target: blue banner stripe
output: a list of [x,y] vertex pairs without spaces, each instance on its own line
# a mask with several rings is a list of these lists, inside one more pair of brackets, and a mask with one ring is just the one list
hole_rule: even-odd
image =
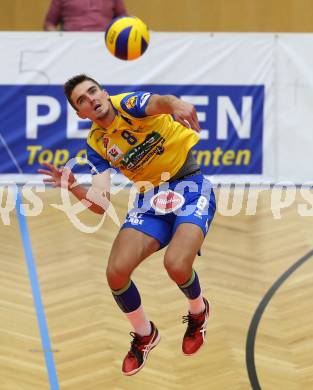
[[[180,84],[144,85],[106,85],[105,87],[111,95],[127,92],[143,91],[160,94],[171,94],[179,97],[188,96],[188,101],[194,104],[200,119],[199,123],[202,130],[201,139],[194,148],[194,156],[202,171],[206,175],[230,175],[263,174],[263,150],[264,110],[266,97],[264,85],[249,84],[245,85],[220,85]],[[24,174],[35,173],[44,161],[49,162],[59,167],[63,165],[71,158],[76,156],[83,157],[86,149],[85,139],[91,122],[82,121],[77,116],[77,121],[69,120],[68,111],[73,109],[67,104],[62,85],[0,85],[0,124],[0,148],[4,149],[0,156],[0,173],[17,173],[22,170]],[[89,165],[78,165],[74,167],[74,172],[89,173]],[[59,111],[60,115],[52,120],[48,113],[55,109]],[[69,129],[71,125],[71,136],[69,136]],[[8,100],[15,103],[8,105]]]
[[44,352],[50,385],[50,390],[59,390],[59,385],[55,366],[48,331],[44,310],[41,298],[40,289],[37,276],[36,268],[32,252],[32,249],[28,231],[26,219],[23,213],[23,209],[21,195],[20,191],[18,189],[16,200],[16,212],[19,224],[28,271],[35,307],[41,338],[42,347]]

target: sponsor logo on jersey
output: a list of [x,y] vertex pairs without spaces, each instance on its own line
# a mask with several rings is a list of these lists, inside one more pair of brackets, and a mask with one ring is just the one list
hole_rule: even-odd
[[109,158],[111,161],[115,161],[119,159],[123,154],[123,153],[115,143],[108,151],[107,153]]
[[147,100],[151,95],[150,93],[145,93],[141,96],[140,101],[140,108],[142,108],[146,102]]
[[137,96],[134,96],[130,97],[130,98],[126,100],[125,104],[127,108],[128,109],[132,109],[136,104],[137,100]]
[[150,204],[153,209],[159,213],[164,214],[170,213],[175,211],[181,207],[184,203],[184,197],[180,194],[174,191],[170,190],[166,191],[162,191],[152,197],[150,201]]
[[160,134],[156,132],[152,132],[146,136],[145,140],[141,143],[127,152],[123,158],[121,163],[124,168],[129,170],[133,170],[137,169],[141,167],[155,155],[159,155],[163,153],[164,149],[163,145],[165,140]]

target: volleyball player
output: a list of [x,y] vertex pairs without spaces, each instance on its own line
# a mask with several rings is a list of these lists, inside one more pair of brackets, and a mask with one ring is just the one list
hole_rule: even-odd
[[[132,92],[111,96],[101,87],[97,81],[85,75],[76,75],[66,82],[64,88],[68,100],[80,118],[89,118],[93,123],[87,139],[87,151],[88,159],[92,165],[92,185],[89,190],[76,183],[74,176],[71,172],[65,186],[81,201],[87,203],[92,211],[101,214],[105,212],[109,204],[110,182],[109,167],[116,167],[138,187],[138,192],[133,209],[128,212],[126,219],[113,244],[108,261],[106,274],[114,299],[133,327],[131,347],[123,361],[122,372],[126,375],[132,375],[139,371],[144,365],[150,350],[158,344],[160,337],[157,327],[148,317],[142,305],[140,293],[131,277],[134,270],[143,260],[163,247],[167,247],[164,256],[164,266],[169,276],[188,300],[188,314],[182,318],[188,325],[182,341],[182,350],[185,355],[194,355],[204,343],[210,307],[208,301],[203,297],[198,276],[193,267],[193,263],[206,235],[215,211],[215,198],[210,182],[204,178],[192,154],[192,147],[198,143],[200,128],[194,106],[171,95],[160,95],[147,92]],[[46,168],[38,171],[49,176],[43,180],[55,186],[63,186],[62,176],[65,168],[58,169],[50,164],[45,164]]]

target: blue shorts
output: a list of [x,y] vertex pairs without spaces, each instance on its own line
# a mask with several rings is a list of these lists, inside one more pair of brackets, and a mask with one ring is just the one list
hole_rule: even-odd
[[167,182],[144,193],[137,194],[134,203],[134,207],[127,215],[122,228],[133,228],[146,234],[153,237],[160,242],[161,248],[168,245],[178,226],[183,223],[189,223],[197,225],[201,228],[205,237],[213,218],[216,207],[215,198],[211,183],[201,174],[197,174],[172,182]]

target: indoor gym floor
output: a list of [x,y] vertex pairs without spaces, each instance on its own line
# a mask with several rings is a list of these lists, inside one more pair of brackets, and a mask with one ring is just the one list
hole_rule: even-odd
[[[305,207],[308,214],[313,214],[302,193],[297,189],[295,201],[282,211],[280,220],[277,201],[280,197],[280,190],[237,189],[229,198],[229,189],[217,189],[218,211],[202,249],[202,256],[196,259],[195,268],[198,272],[204,295],[211,301],[213,308],[207,331],[207,343],[194,357],[185,357],[181,352],[181,339],[185,329],[181,316],[186,314],[187,303],[183,295],[168,277],[161,262],[164,251],[158,252],[140,265],[132,276],[141,293],[144,306],[150,318],[157,324],[162,338],[160,343],[151,353],[143,370],[134,376],[126,377],[121,374],[121,362],[129,347],[130,337],[130,326],[112,298],[105,276],[106,263],[112,242],[118,231],[118,226],[108,217],[101,228],[93,234],[83,233],[74,226],[64,212],[50,206],[61,203],[60,190],[48,189],[37,194],[43,202],[43,210],[36,216],[24,217],[14,211],[5,216],[2,209],[0,227],[1,246],[0,269],[0,390],[103,390],[120,390],[229,389],[308,390],[313,388],[313,314],[312,306],[313,288],[313,216],[301,216]],[[125,189],[113,197],[113,204],[121,223],[125,215],[129,193]],[[101,217],[87,211],[78,217],[86,225],[95,226]],[[227,211],[227,200],[237,200],[238,210]],[[252,199],[257,200],[256,214],[250,216],[251,204]],[[2,207],[14,201],[3,194]]]

